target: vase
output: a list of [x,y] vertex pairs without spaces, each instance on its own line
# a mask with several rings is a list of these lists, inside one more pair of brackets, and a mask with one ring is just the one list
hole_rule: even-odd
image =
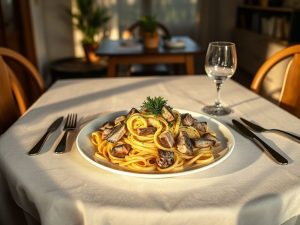
[[89,63],[94,63],[98,61],[99,61],[99,57],[97,56],[95,52],[99,45],[98,43],[86,44],[88,43],[83,43],[82,45],[84,50],[86,61]]
[[155,33],[144,33],[144,47],[146,48],[153,49],[158,48],[160,39],[159,35],[156,31]]
[[269,0],[260,0],[259,3],[261,7],[268,7],[269,3]]

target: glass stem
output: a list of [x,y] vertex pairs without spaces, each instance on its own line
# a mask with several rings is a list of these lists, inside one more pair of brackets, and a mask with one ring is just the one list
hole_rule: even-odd
[[221,88],[223,84],[223,81],[221,80],[214,80],[216,85],[217,92],[217,96],[215,100],[215,105],[217,108],[221,108],[222,106],[220,97],[221,93]]

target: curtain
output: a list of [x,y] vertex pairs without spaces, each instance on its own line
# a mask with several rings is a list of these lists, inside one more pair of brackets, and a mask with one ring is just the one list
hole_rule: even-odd
[[100,6],[103,6],[109,9],[110,13],[112,17],[110,23],[110,31],[109,38],[112,39],[118,39],[122,37],[122,32],[127,28],[134,23],[140,18],[142,14],[143,4],[144,1],[138,0],[97,0]]
[[139,19],[143,15],[154,15],[158,21],[164,24],[170,31],[172,35],[186,35],[191,37],[194,39],[199,39],[199,4],[200,0],[138,0],[97,0],[100,5],[106,6],[110,10],[112,17],[111,24],[110,22],[111,29],[110,38],[115,39],[120,38],[124,30]]

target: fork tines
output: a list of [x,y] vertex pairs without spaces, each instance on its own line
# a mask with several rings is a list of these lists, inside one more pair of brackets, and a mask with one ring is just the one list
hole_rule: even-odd
[[73,128],[73,130],[76,126],[77,118],[77,114],[68,114],[68,116],[67,116],[65,124],[64,129],[68,129]]

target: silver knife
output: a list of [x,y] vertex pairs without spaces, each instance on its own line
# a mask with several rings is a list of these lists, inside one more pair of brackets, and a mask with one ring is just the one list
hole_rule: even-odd
[[288,160],[281,155],[272,148],[262,140],[258,137],[252,132],[244,125],[238,121],[233,119],[232,122],[241,133],[248,138],[254,142],[259,146],[260,146],[263,151],[272,159],[277,163],[283,165],[284,165],[288,164]]
[[56,130],[61,124],[63,120],[63,117],[60,117],[54,121],[49,127],[46,132],[42,137],[28,153],[28,155],[35,155],[39,153],[45,141],[49,135],[50,134]]
[[299,143],[300,143],[300,136],[298,136],[289,132],[283,131],[284,130],[274,129],[268,129],[264,128],[257,124],[251,122],[243,118],[240,118],[246,125],[250,127],[253,131],[258,132],[272,132],[283,135],[284,136],[290,138],[290,139],[295,141]]

